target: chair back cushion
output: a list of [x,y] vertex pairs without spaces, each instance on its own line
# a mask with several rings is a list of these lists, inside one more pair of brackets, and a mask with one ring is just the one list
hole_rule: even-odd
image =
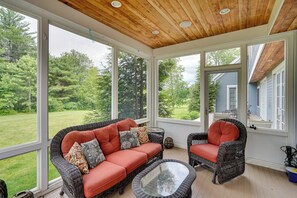
[[72,131],[65,135],[65,136],[62,141],[61,148],[64,158],[65,156],[69,151],[74,143],[76,142],[80,145],[82,143],[90,141],[94,139],[95,137],[94,132],[92,131]]
[[116,123],[118,130],[119,131],[127,131],[131,129],[129,128],[136,127],[137,127],[137,123],[132,119],[129,118],[125,119]]
[[221,143],[229,141],[234,141],[238,139],[240,134],[239,129],[233,123],[219,120],[211,124],[210,128],[209,126],[208,137],[208,141],[211,145],[212,144],[219,146]]
[[105,156],[112,153],[117,151],[120,150],[120,139],[118,130],[116,124],[112,124],[105,127],[94,129],[94,133]]

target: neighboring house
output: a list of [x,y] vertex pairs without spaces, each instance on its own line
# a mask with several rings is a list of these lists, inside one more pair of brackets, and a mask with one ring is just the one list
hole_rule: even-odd
[[[284,42],[282,41],[272,43],[255,45],[248,48],[248,95],[248,107],[249,125],[253,124],[258,127],[270,128],[284,130],[286,121],[285,114],[285,74],[284,51]],[[216,97],[215,113],[229,113],[230,115],[236,113],[238,107],[237,72],[231,72],[229,73],[225,73],[217,74],[211,79],[219,83],[219,88]]]

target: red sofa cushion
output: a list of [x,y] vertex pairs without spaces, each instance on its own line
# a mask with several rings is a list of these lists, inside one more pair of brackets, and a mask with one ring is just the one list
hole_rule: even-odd
[[142,144],[138,147],[132,148],[132,150],[144,153],[146,153],[148,158],[149,158],[149,159],[153,157],[157,154],[162,150],[162,148],[161,144],[156,143],[152,143],[151,142]]
[[65,135],[65,136],[62,141],[61,148],[64,157],[67,153],[68,153],[74,143],[76,142],[79,144],[90,141],[96,138],[93,131],[72,131]]
[[125,168],[122,167],[112,163],[105,161],[99,164],[99,165],[92,169],[90,169],[90,173],[89,174],[85,174],[82,176],[83,178],[84,194],[86,198],[90,198],[93,197],[106,190],[123,180],[126,176],[126,172]]
[[219,147],[219,146],[212,144],[195,144],[197,145],[192,145],[190,148],[190,152],[194,154],[210,161],[215,163],[217,162],[217,158]]
[[233,123],[224,121],[217,121],[213,123],[212,123],[210,127],[209,126],[208,137],[208,143],[210,143],[219,146],[221,143],[229,141],[233,141],[239,138],[239,131],[237,127]]
[[125,119],[116,123],[118,130],[119,131],[126,131],[131,129],[129,128],[136,127],[137,127],[137,123],[132,119],[129,118]]
[[126,173],[128,174],[135,170],[137,168],[144,164],[148,161],[147,158],[147,154],[140,152],[129,150],[122,150],[115,152],[106,156],[105,156],[107,161],[118,165],[125,168],[126,169]]
[[96,138],[97,139],[104,154],[105,155],[107,155],[120,150],[120,140],[118,130],[116,124],[112,124],[105,127],[96,129],[94,131]]

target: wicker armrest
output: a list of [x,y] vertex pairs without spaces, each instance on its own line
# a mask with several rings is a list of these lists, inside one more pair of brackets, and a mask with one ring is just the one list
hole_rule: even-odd
[[244,143],[241,141],[232,141],[230,142],[225,142],[220,145],[218,153],[217,161],[220,162],[225,162],[230,160],[234,160],[239,158],[244,157]]
[[163,145],[163,139],[162,135],[161,135],[154,133],[148,133],[149,139],[151,142],[158,143],[162,145]]
[[188,135],[187,142],[188,146],[191,146],[192,145],[192,141],[195,140],[207,140],[208,136],[209,135],[205,132],[201,133],[192,133]]
[[67,189],[73,196],[74,197],[78,198],[82,197],[83,198],[84,196],[83,190],[82,175],[80,171],[75,165],[71,164],[62,157],[55,157],[50,159],[59,172],[62,178],[64,183],[67,187]]

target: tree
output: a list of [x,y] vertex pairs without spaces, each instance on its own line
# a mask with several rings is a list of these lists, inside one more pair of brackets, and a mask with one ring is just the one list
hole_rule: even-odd
[[36,33],[29,32],[29,23],[25,21],[25,17],[14,11],[1,7],[0,10],[0,58],[5,59],[10,62],[15,62],[25,55],[30,55],[36,57],[36,46],[34,34]]
[[118,99],[118,103],[119,117],[121,118],[126,117],[130,117],[136,119],[143,118],[146,114],[146,86],[147,64],[146,60],[140,57],[124,52],[120,52],[118,61],[119,67]]
[[171,117],[172,114],[175,107],[180,105],[185,104],[188,99],[189,93],[188,84],[183,80],[183,76],[182,73],[184,72],[184,68],[180,65],[178,64],[179,60],[180,59],[168,59],[161,61],[159,64],[159,115],[163,117]]
[[92,67],[92,61],[88,57],[88,56],[72,49],[70,52],[64,52],[60,57],[56,57],[50,56],[49,61],[49,101],[51,101],[58,106],[56,109],[53,105],[51,108],[53,111],[57,110],[61,110],[61,105],[63,105],[63,109],[79,109],[79,98],[81,98],[80,86],[82,85],[88,73],[88,69]]
[[216,66],[229,64],[233,62],[237,57],[240,57],[240,52],[239,48],[230,48],[232,49],[227,49],[215,51],[208,52],[206,57],[206,66]]
[[14,77],[18,79],[18,104],[15,108],[19,111],[26,111],[30,112],[36,110],[36,98],[37,86],[36,88],[37,80],[36,59],[31,56],[25,55],[27,56],[22,56],[16,64],[18,69]]
[[97,89],[95,93],[94,94],[96,98],[95,102],[96,108],[93,109],[93,111],[87,114],[84,120],[85,123],[89,123],[103,121],[111,119],[111,115],[112,83],[112,54],[110,51],[107,55],[107,66],[102,63],[101,64],[101,69],[98,70],[98,73],[96,85],[95,85]]

